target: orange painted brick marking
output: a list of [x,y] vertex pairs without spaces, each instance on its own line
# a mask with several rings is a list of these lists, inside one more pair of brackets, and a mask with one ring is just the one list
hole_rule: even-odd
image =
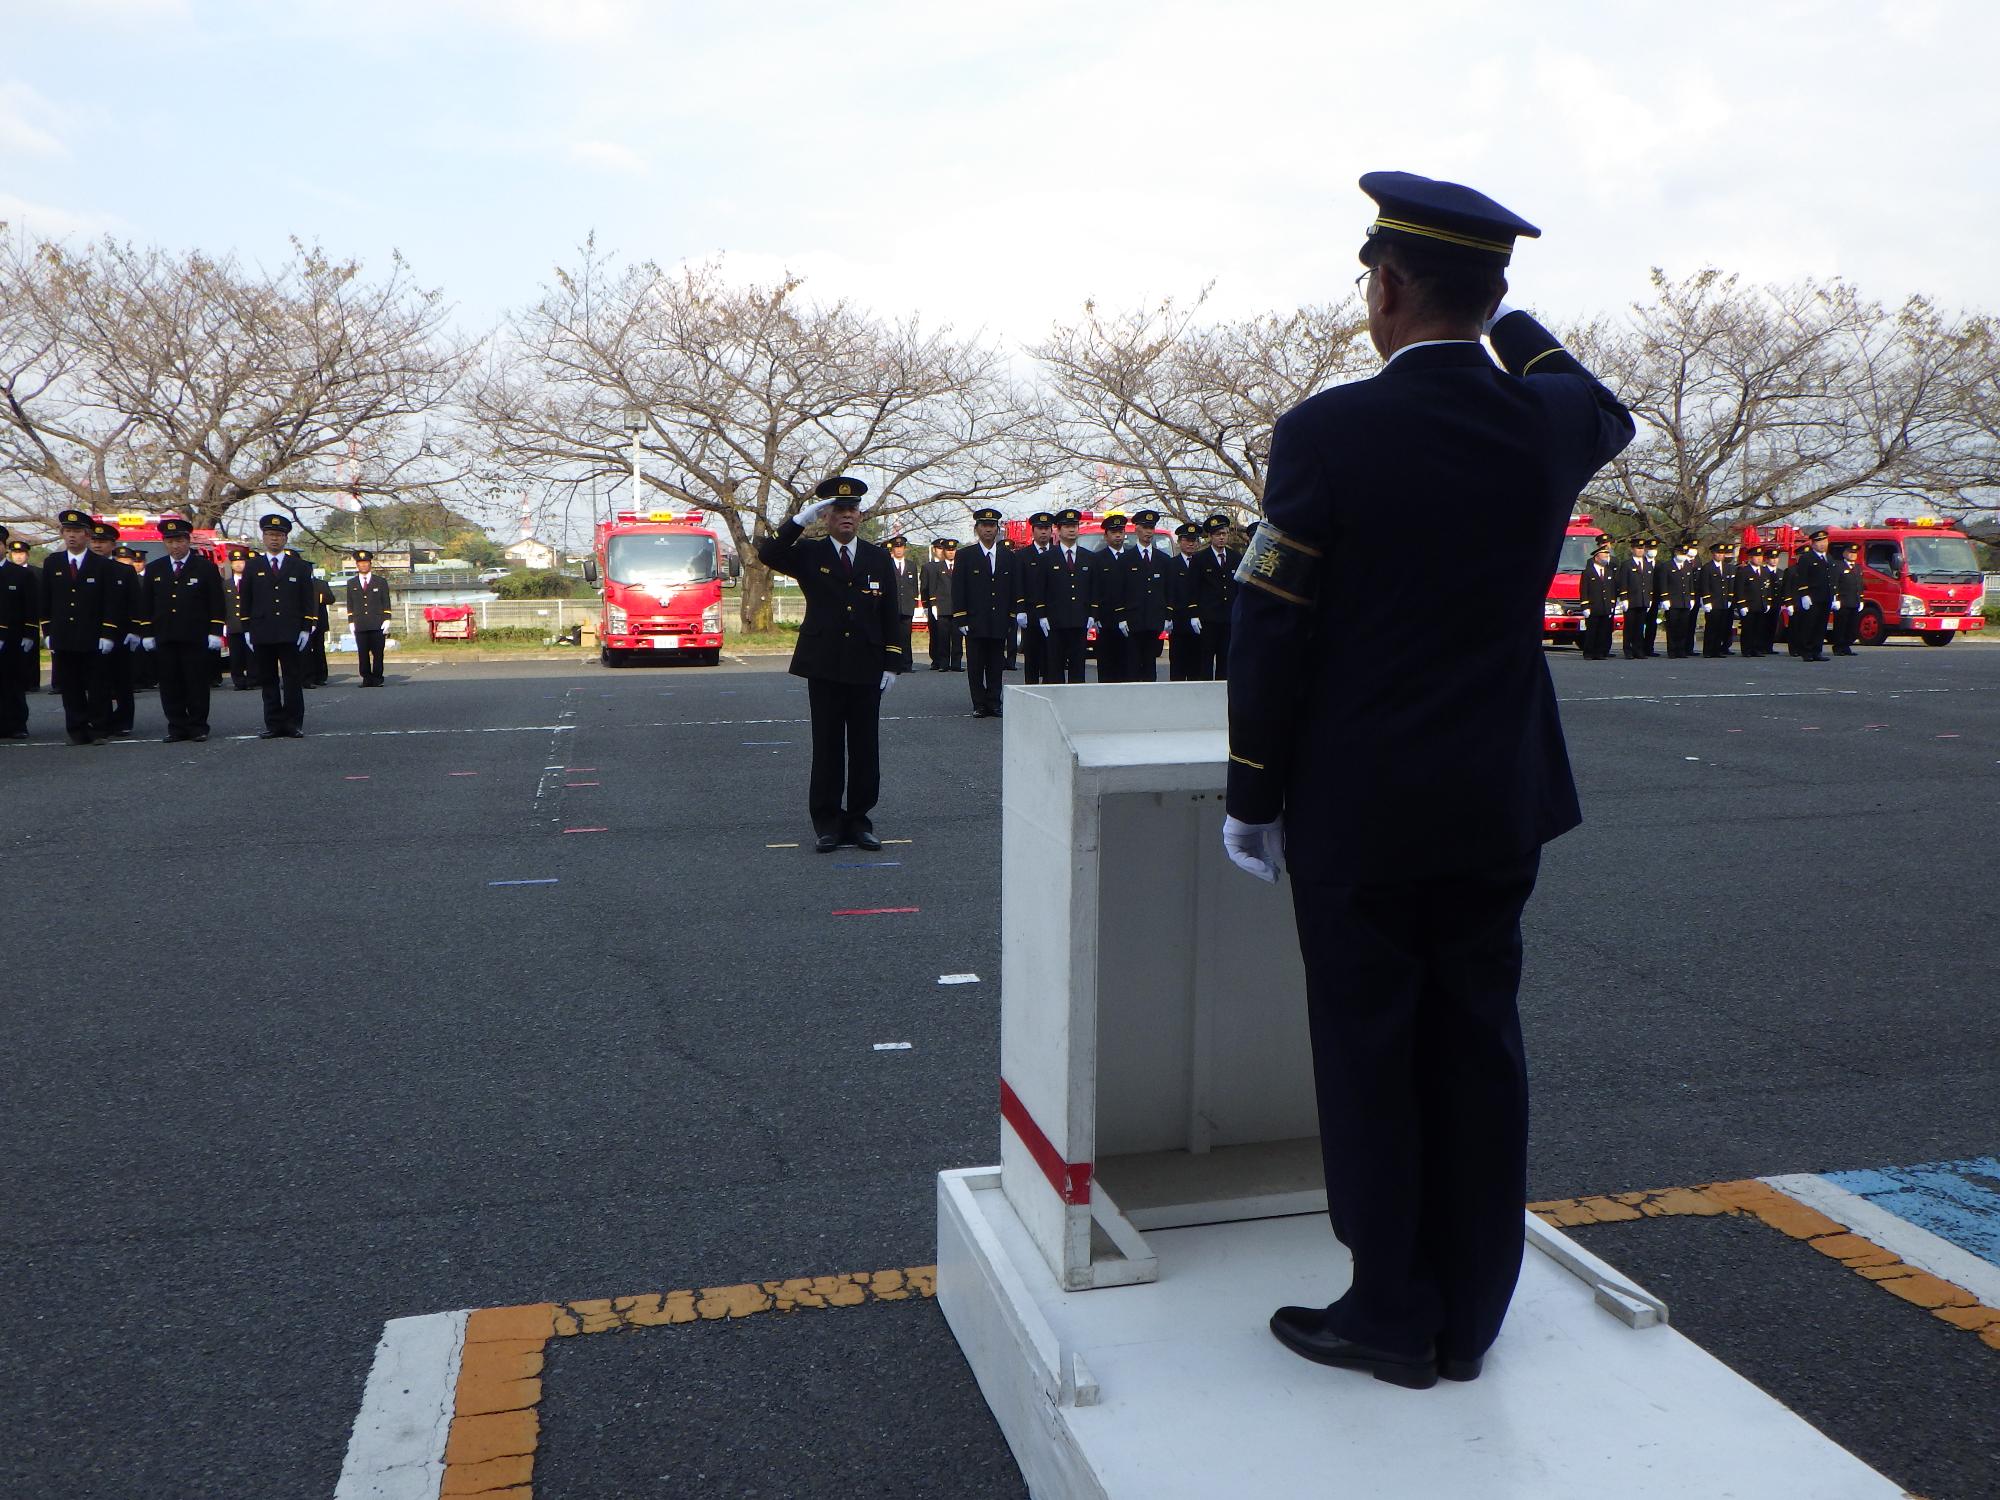
[[1747,1215],[1836,1261],[1899,1298],[1960,1329],[1975,1333],[1986,1346],[2000,1351],[2000,1310],[1983,1305],[1966,1289],[1902,1261],[1896,1254],[1762,1181],[1742,1180],[1647,1192],[1589,1196],[1531,1203],[1528,1210],[1556,1228],[1637,1221],[1649,1217]]
[[935,1297],[936,1267],[913,1267],[610,1298],[483,1309],[468,1314],[440,1497],[477,1496],[484,1500],[532,1500],[532,1474],[547,1340],[739,1318],[770,1312],[786,1313]]

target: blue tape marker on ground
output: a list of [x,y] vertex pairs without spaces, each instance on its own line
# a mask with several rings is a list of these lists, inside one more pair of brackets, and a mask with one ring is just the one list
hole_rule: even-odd
[[1822,1173],[1825,1179],[1995,1265],[2000,1265],[2000,1158],[1987,1157],[1884,1169]]
[[559,883],[559,878],[543,878],[536,879],[491,881],[487,883],[490,887],[547,885]]

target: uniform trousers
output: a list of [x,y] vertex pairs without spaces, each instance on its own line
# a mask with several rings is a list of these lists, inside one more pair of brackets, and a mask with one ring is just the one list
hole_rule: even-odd
[[1663,606],[1656,602],[1646,614],[1644,632],[1644,656],[1651,657],[1656,654],[1657,633],[1664,610]]
[[1728,656],[1731,642],[1735,617],[1731,608],[1716,605],[1703,619],[1702,640],[1702,653],[1705,657],[1716,658]]
[[1099,682],[1120,682],[1128,680],[1128,639],[1119,634],[1114,624],[1100,623],[1095,646]]
[[193,642],[160,640],[154,653],[161,705],[169,735],[205,734],[209,732],[209,716],[214,657],[204,641]]
[[1200,653],[1199,641],[1185,620],[1176,623],[1168,641],[1167,650],[1170,681],[1194,680]]
[[1822,658],[1830,611],[1826,603],[1816,602],[1813,608],[1793,611],[1790,640],[1793,653],[1807,660],[1818,660]]
[[229,669],[233,687],[240,690],[257,684],[260,680],[259,673],[253,649],[246,634],[232,633],[229,638]]
[[52,671],[60,680],[66,731],[71,741],[80,742],[102,738],[111,731],[111,680],[107,656],[94,649],[79,651],[58,649],[52,652]]
[[279,644],[253,644],[263,700],[263,716],[266,729],[281,732],[302,730],[305,712],[303,695],[304,679],[304,654],[291,641]]
[[133,655],[121,642],[103,660],[110,696],[109,727],[112,734],[130,734],[134,728],[136,712],[136,676]]
[[1691,656],[1694,648],[1695,614],[1691,608],[1671,606],[1666,610],[1665,629],[1668,657],[1673,658]]
[[1203,622],[1201,634],[1197,637],[1199,653],[1195,668],[1195,680],[1226,680],[1231,632],[1229,621],[1225,620],[1220,622]]
[[945,637],[949,634],[956,634],[948,619],[943,619],[935,609],[927,607],[926,612],[928,653],[931,669],[935,671],[944,671],[948,658],[948,650]]
[[901,615],[894,643],[901,648],[903,662],[906,670],[915,663],[912,655],[913,645],[913,617]]
[[1127,642],[1126,681],[1157,682],[1157,668],[1161,645],[1156,632],[1135,633]]
[[23,651],[19,641],[0,641],[0,736],[16,735],[27,732],[29,714],[28,695],[40,687],[39,648]]
[[[1055,684],[1086,682],[1087,632],[1085,626],[1069,627],[1053,626],[1046,640],[1048,649],[1045,682]],[[1039,631],[1039,624],[1030,627]]]
[[1638,658],[1651,654],[1646,638],[1649,633],[1648,621],[1652,612],[1648,609],[1628,608],[1623,620],[1621,644],[1623,655],[1628,658]]
[[383,679],[385,633],[381,628],[370,630],[358,629],[354,632],[357,648],[357,663],[362,683],[380,683]]
[[1005,646],[1001,638],[972,635],[964,638],[970,697],[974,712],[998,714],[1001,710]]
[[311,633],[305,655],[305,681],[311,685],[323,685],[329,680],[330,670],[326,652],[326,632],[314,629]]
[[1018,624],[1010,614],[1005,629],[1003,669],[1007,671],[1019,670],[1019,653],[1020,637]]
[[1527,1077],[1517,1003],[1522,964],[1521,916],[1538,872],[1539,855],[1476,873],[1388,884],[1291,883],[1304,966],[1324,1168],[1333,1230],[1353,1256],[1351,1288],[1328,1311],[1331,1332],[1401,1354],[1481,1355],[1498,1335],[1523,1258],[1528,1112]]
[[1840,610],[1833,613],[1831,628],[1831,642],[1833,650],[1840,654],[1850,654],[1857,638],[1860,610],[1844,603]]
[[963,670],[964,662],[964,640],[957,628],[947,621],[942,632],[945,638],[946,656],[946,670],[951,671]]
[[854,684],[821,678],[807,678],[813,750],[809,789],[809,810],[816,835],[850,836],[856,832],[873,830],[869,815],[879,796],[879,711],[882,694],[879,683]]
[[1614,617],[1609,610],[1601,613],[1587,615],[1579,634],[1579,644],[1584,656],[1590,659],[1607,659],[1609,655]]
[[1029,685],[1038,685],[1048,680],[1048,642],[1043,636],[1038,625],[1031,620],[1029,627],[1024,631],[1021,646],[1024,665],[1024,682]]

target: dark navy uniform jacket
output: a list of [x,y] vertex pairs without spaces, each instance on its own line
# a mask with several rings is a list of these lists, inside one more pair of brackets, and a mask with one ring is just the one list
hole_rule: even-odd
[[378,631],[384,628],[391,612],[391,594],[385,577],[371,571],[368,575],[356,574],[347,581],[345,607],[351,626],[357,631]]
[[996,543],[991,565],[976,540],[971,546],[959,546],[953,568],[952,594],[954,626],[966,626],[972,639],[1004,640],[1009,620],[1023,609],[1022,555]]
[[802,529],[794,519],[785,521],[775,536],[757,543],[758,555],[767,567],[797,579],[806,600],[806,614],[789,669],[792,675],[862,686],[877,686],[882,672],[903,673],[907,668],[900,643],[900,621],[896,575],[887,549],[857,536],[853,543],[852,574],[842,571],[831,537],[802,542]]
[[24,639],[39,639],[41,616],[41,597],[40,578],[30,566],[0,560],[0,648],[19,650],[19,642]]
[[293,646],[299,634],[326,627],[325,613],[310,565],[298,554],[288,549],[275,556],[263,550],[251,556],[241,580],[241,607],[251,645]]
[[134,624],[141,635],[176,643],[204,643],[209,635],[220,635],[224,627],[224,587],[217,565],[207,557],[190,550],[177,573],[170,556],[151,559],[143,573],[139,615]]
[[[1630,441],[1635,427],[1625,407],[1528,314],[1512,311],[1490,334],[1504,370],[1474,341],[1410,348],[1372,378],[1321,392],[1283,415],[1274,431],[1260,532],[1237,593],[1229,670],[1228,813],[1250,823],[1285,817],[1287,854],[1295,877],[1320,882],[1389,882],[1465,872],[1521,860],[1581,820],[1542,640],[1544,598],[1575,500],[1592,475]],[[1482,566],[1454,577],[1450,600],[1436,598],[1436,570],[1384,567],[1378,544],[1385,516],[1419,517],[1427,533],[1481,537]],[[1292,543],[1277,547],[1272,526]]]
[[66,550],[58,549],[44,563],[42,599],[43,633],[53,640],[53,649],[60,651],[97,651],[99,639],[119,640],[124,633],[124,622],[120,610],[123,597],[121,585],[115,574],[130,572],[124,565],[86,551],[74,573]]

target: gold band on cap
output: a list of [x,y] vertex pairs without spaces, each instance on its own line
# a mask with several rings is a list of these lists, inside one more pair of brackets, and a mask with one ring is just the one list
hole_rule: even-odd
[[1407,221],[1378,217],[1369,232],[1386,229],[1438,240],[1463,247],[1510,255],[1514,247],[1511,241],[1495,241],[1477,238]]

